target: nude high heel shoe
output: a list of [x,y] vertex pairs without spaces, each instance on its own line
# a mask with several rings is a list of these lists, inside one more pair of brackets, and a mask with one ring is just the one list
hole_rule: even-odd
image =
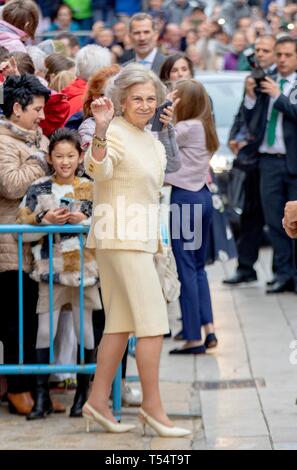
[[[116,423],[116,424],[112,422],[95,410],[92,406],[87,403],[85,403],[82,413],[86,423],[86,432],[89,432],[90,428],[90,423],[95,421],[101,425],[105,431],[113,433],[122,433],[130,431],[135,428],[135,425]],[[85,412],[85,408],[89,413],[89,414]]]
[[143,432],[145,435],[145,428],[146,424],[150,426],[153,430],[155,430],[160,437],[183,437],[188,435],[191,434],[191,431],[183,428],[177,427],[172,427],[166,426],[162,424],[153,418],[149,415],[141,408],[140,407],[139,412],[140,413],[139,418],[143,426]]

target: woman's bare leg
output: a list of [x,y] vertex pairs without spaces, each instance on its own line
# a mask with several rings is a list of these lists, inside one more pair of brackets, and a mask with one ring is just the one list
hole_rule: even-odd
[[136,358],[138,370],[142,387],[143,397],[142,407],[151,416],[166,426],[173,426],[172,422],[168,418],[162,404],[161,399],[159,385],[159,373],[161,350],[162,350],[163,336],[155,336],[153,337],[145,337],[137,339],[136,350]]
[[113,380],[126,348],[129,334],[127,333],[117,333],[115,334],[104,334],[100,343],[97,356],[97,366],[95,375],[90,395],[89,394],[88,402],[94,409],[110,420],[115,423],[117,422],[113,416],[108,404]]

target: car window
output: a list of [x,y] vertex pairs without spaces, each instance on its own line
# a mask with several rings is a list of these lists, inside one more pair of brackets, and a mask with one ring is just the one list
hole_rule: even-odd
[[230,129],[233,123],[235,114],[237,114],[239,106],[243,96],[244,84],[243,80],[236,81],[202,82],[213,102],[214,113],[217,127],[226,127]]

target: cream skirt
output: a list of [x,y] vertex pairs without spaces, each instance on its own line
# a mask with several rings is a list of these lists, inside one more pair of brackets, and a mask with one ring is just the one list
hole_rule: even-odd
[[136,337],[156,336],[165,334],[169,332],[169,328],[166,303],[164,299],[157,272],[154,265],[153,254],[140,251],[110,250],[96,250],[96,256],[99,268],[101,290],[105,312],[105,334],[125,332],[133,333]]

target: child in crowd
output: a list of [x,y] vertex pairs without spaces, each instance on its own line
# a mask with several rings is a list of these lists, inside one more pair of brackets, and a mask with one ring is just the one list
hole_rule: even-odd
[[25,42],[29,39],[34,39],[39,20],[39,12],[36,3],[32,0],[11,0],[5,4],[2,10],[2,16],[0,22],[0,42],[2,46],[7,48],[9,52],[17,51],[26,52]]
[[[89,179],[75,175],[82,158],[81,144],[78,134],[72,130],[62,128],[55,131],[50,140],[48,162],[53,168],[54,172],[52,176],[41,178],[30,186],[21,204],[17,218],[17,223],[39,225],[52,224],[56,225],[71,224],[89,224],[92,211],[92,198],[93,184]],[[53,297],[53,337],[55,338],[62,307],[69,302],[72,306],[74,326],[78,342],[80,337],[80,324],[79,289],[81,280],[80,273],[80,243],[78,234],[54,234],[53,251],[53,278],[54,282]],[[49,274],[49,243],[47,235],[41,234],[27,234],[26,241],[36,241],[32,249],[34,261],[31,277],[39,283],[39,297],[37,306],[38,320],[38,328],[36,350],[37,362],[45,364],[49,363]],[[92,319],[92,311],[101,308],[98,286],[98,272],[93,250],[84,248],[84,325],[85,363],[93,363],[94,337]],[[38,375],[37,380],[37,386],[34,409],[26,418],[30,420],[42,418],[53,411],[52,402],[49,394],[48,375]],[[82,415],[82,407],[87,399],[90,375],[85,374],[77,374],[77,388],[73,405],[70,412],[70,417],[78,417]],[[80,348],[78,344],[78,363]]]

